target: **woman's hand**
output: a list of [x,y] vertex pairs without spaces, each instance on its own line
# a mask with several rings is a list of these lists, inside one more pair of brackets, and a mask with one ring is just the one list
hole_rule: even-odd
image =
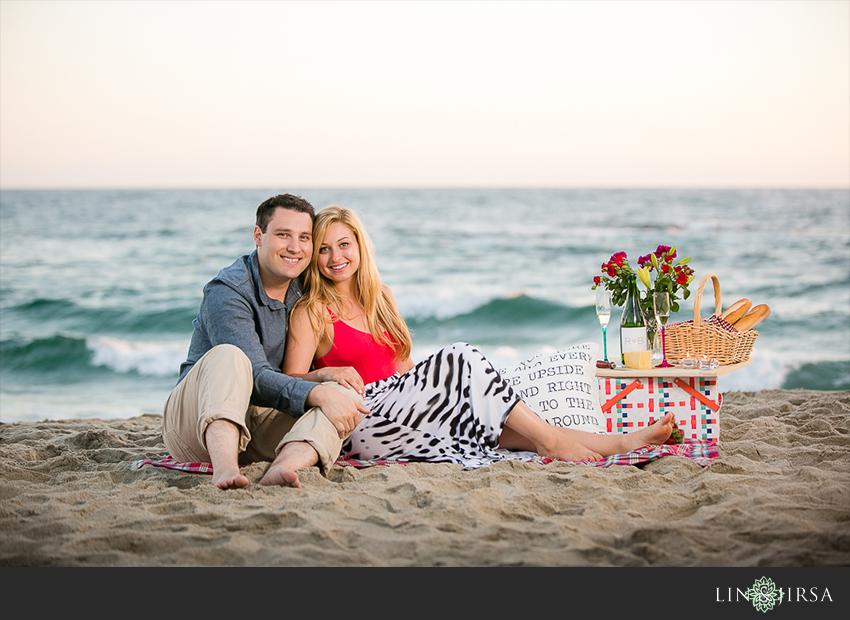
[[353,367],[326,367],[315,371],[320,381],[334,381],[345,387],[353,389],[362,396],[365,390],[365,386],[361,376]]

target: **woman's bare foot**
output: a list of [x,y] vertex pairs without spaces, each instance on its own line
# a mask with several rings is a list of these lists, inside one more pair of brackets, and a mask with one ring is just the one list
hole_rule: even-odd
[[296,488],[302,488],[296,472],[281,465],[272,464],[259,482],[260,485],[269,486],[277,485],[282,486],[288,486]]
[[597,461],[603,458],[600,454],[589,449],[571,438],[559,433],[552,433],[550,443],[547,439],[547,444],[538,446],[535,451],[540,455],[567,461]]
[[650,426],[639,431],[622,435],[624,446],[623,454],[624,453],[652,444],[662,444],[671,436],[673,429],[674,417],[674,413],[667,413],[664,417],[654,423]]
[[233,489],[246,488],[249,484],[248,478],[238,473],[238,468],[235,473],[230,471],[224,471],[220,473],[214,470],[213,479],[213,484],[219,488],[224,490]]

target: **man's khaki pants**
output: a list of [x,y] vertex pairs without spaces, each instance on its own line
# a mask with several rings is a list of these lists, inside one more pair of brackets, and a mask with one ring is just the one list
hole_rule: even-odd
[[[211,422],[221,419],[228,420],[240,428],[239,461],[243,464],[259,461],[273,461],[284,445],[291,442],[307,442],[317,451],[322,470],[327,473],[339,455],[343,441],[337,430],[319,408],[312,408],[298,419],[272,408],[253,407],[249,402],[253,389],[252,366],[247,356],[236,346],[224,344],[215,347],[202,356],[180,383],[171,392],[163,410],[163,439],[169,454],[179,462],[210,462],[211,458],[206,448],[205,431]],[[330,383],[344,393],[359,401],[360,397],[355,391]]]

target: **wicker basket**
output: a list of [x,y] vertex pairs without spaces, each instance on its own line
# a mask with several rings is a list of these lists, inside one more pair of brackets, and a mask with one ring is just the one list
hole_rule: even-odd
[[694,300],[694,319],[669,325],[665,328],[665,348],[668,361],[675,363],[688,356],[693,357],[704,356],[717,359],[723,366],[747,361],[759,332],[753,329],[738,332],[723,326],[720,320],[703,321],[700,316],[700,308],[704,287],[710,278],[713,282],[715,301],[715,316],[719,317],[722,311],[719,279],[714,274],[707,274],[700,282]]

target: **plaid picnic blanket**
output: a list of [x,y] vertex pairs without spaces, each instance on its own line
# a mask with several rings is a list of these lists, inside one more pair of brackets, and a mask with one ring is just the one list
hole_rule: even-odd
[[[684,439],[683,443],[648,446],[623,454],[613,455],[599,461],[581,463],[596,467],[605,468],[617,465],[637,465],[653,461],[665,456],[678,456],[687,458],[702,466],[707,466],[719,459],[719,451],[715,441],[694,439]],[[557,460],[547,457],[536,456],[531,460],[545,464]]]
[[[648,446],[623,454],[614,455],[602,460],[594,462],[585,461],[577,464],[584,464],[602,468],[606,468],[615,465],[637,465],[649,462],[665,456],[680,456],[691,460],[702,466],[707,466],[720,457],[717,445],[715,441],[686,439],[683,443]],[[202,462],[188,463],[179,463],[170,456],[159,460],[144,459],[133,462],[130,467],[135,470],[147,465],[172,469],[195,473],[212,473],[213,469],[211,464]],[[380,460],[359,460],[340,456],[334,464],[343,467],[354,467],[361,468],[375,466],[405,465],[409,462]],[[517,460],[547,464],[558,460],[529,453],[517,456]]]

